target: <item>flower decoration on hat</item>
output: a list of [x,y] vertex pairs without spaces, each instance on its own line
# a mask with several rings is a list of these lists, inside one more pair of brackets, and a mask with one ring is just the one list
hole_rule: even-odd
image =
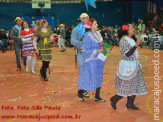
[[125,31],[129,29],[129,26],[127,25],[123,25],[122,28],[123,31]]
[[92,22],[88,20],[86,24],[83,26],[86,28],[91,28],[92,24]]

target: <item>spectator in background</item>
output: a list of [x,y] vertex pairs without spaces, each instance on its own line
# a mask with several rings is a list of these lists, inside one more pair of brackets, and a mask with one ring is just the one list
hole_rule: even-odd
[[70,45],[71,32],[70,28],[67,28],[66,33],[66,38],[67,46],[72,47],[71,43]]
[[5,52],[5,49],[6,51],[9,43],[6,33],[5,35],[5,30],[3,29],[0,30],[1,31],[0,36],[0,40],[1,40],[3,44],[2,48],[2,52]]
[[113,44],[118,45],[118,40],[114,38],[114,33],[113,35],[112,28],[110,27],[108,27],[108,29],[106,33],[107,34],[108,40],[112,41]]
[[55,27],[53,31],[56,35],[57,33],[57,28]]
[[150,19],[147,24],[147,29],[150,30],[150,28],[152,21]]
[[159,29],[160,23],[161,25],[161,20],[158,15],[156,15],[153,20],[156,25],[156,29]]
[[163,31],[163,21],[162,23],[159,27],[160,32],[162,33]]
[[150,30],[151,32],[153,28],[156,28],[156,24],[155,21],[152,21],[150,26]]
[[31,28],[33,28],[34,29],[36,25],[35,21],[32,21]]
[[0,51],[1,49],[3,53],[3,44],[1,40],[0,41]]
[[66,48],[64,44],[65,42],[65,36],[66,38],[65,31],[64,24],[61,24],[60,27],[60,36],[61,40],[60,41],[60,45],[62,46],[62,50],[59,52],[65,52]]
[[141,22],[138,26],[139,32],[140,34],[144,34],[145,32],[146,27],[144,23],[143,24],[143,20],[141,20]]
[[117,32],[119,28],[119,27],[120,26],[116,25],[114,30],[117,34]]
[[105,41],[105,37],[106,29],[107,28],[103,27],[100,33],[101,33],[101,35]]

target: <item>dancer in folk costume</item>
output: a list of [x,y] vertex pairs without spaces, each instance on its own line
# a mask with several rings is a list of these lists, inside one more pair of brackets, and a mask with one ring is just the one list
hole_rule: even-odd
[[[84,24],[86,24],[89,19],[89,15],[85,13],[83,13],[79,16],[81,17],[79,18],[81,22],[72,30],[71,38],[70,42],[72,46],[73,45],[74,46],[76,51],[75,58],[76,68],[78,63],[78,67],[80,71],[80,68],[82,65],[84,61],[83,54],[82,56],[81,48],[83,41],[83,39],[86,33],[85,31]],[[84,97],[89,97],[88,92],[86,91],[82,94],[84,94]]]
[[[116,103],[121,99],[124,97],[127,97],[127,102],[126,106],[128,110],[129,109],[138,110],[139,108],[134,105],[134,102],[136,95],[143,95],[147,93],[146,82],[145,84],[144,79],[142,73],[142,67],[140,63],[139,62],[139,57],[137,47],[141,44],[141,40],[134,37],[134,29],[132,25],[130,24],[127,24],[123,25],[121,30],[120,30],[118,34],[120,41],[120,47],[122,58],[118,66],[117,71],[115,78],[115,87],[117,94],[110,99],[112,108],[116,110]],[[136,44],[135,42],[134,40],[136,40]]]
[[99,101],[104,102],[106,101],[100,97],[100,91],[102,83],[103,77],[103,68],[105,63],[106,62],[97,57],[99,56],[98,55],[103,53],[103,51],[104,51],[102,47],[103,39],[101,35],[97,30],[98,30],[98,25],[96,20],[94,19],[90,19],[90,20],[86,22],[88,23],[84,25],[86,29],[87,34],[85,35],[83,39],[83,43],[81,47],[82,51],[82,56],[83,54],[84,61],[79,71],[78,88],[79,89],[78,94],[78,96],[82,102],[83,100],[84,102],[83,95],[84,90],[87,90],[92,91],[96,90],[95,97],[95,101]]
[[26,72],[29,72],[29,64],[32,63],[32,67],[31,71],[34,75],[35,73],[34,68],[36,60],[35,57],[35,51],[33,43],[33,39],[34,35],[35,32],[33,28],[29,28],[28,25],[27,21],[23,21],[22,24],[21,39],[23,43],[22,54],[22,56],[27,58],[26,61]]
[[48,81],[47,74],[47,68],[49,68],[50,61],[52,60],[52,43],[50,43],[54,40],[53,33],[50,26],[49,26],[47,21],[45,19],[41,19],[43,20],[40,20],[39,27],[37,31],[35,33],[34,38],[34,42],[35,44],[38,38],[40,39],[40,40],[36,48],[36,44],[34,45],[37,53],[39,49],[39,52],[40,50],[42,62],[42,66],[40,70],[40,73],[42,77],[43,77],[45,81]]
[[22,41],[20,35],[21,30],[22,20],[20,17],[16,17],[14,21],[15,21],[16,25],[11,29],[11,36],[10,34],[12,40],[13,38],[14,41],[14,45],[15,53],[16,57],[17,67],[16,71],[20,71],[21,70],[20,55],[20,51],[22,48]]

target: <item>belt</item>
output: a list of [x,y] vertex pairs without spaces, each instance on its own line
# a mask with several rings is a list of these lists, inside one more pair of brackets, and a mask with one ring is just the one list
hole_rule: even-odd
[[82,53],[82,49],[77,49],[77,53]]

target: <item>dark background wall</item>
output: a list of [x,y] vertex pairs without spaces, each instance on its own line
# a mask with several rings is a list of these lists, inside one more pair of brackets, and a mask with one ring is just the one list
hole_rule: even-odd
[[[29,16],[34,18],[36,16],[53,17],[56,23],[57,19],[58,20],[67,24],[68,25],[75,25],[80,14],[84,12],[88,13],[90,16],[90,18],[95,18],[101,26],[111,26],[120,25],[120,26],[126,22],[127,21],[131,23],[132,21],[137,22],[138,19],[143,19],[147,14],[147,1],[132,1],[127,3],[128,8],[128,12],[126,14],[126,2],[122,2],[118,1],[120,2],[98,2],[96,3],[97,9],[96,9],[89,7],[89,11],[87,12],[86,8],[84,3],[80,4],[53,4],[51,5],[51,9],[45,9],[43,14],[42,15],[38,9],[32,9],[32,5],[30,4],[16,3],[18,4],[12,3],[0,3],[0,28],[4,28],[5,30],[10,29],[12,29],[10,28],[16,24],[12,21],[16,18],[14,17],[20,16],[20,17],[24,16]],[[127,19],[126,21],[126,17],[127,15]]]

